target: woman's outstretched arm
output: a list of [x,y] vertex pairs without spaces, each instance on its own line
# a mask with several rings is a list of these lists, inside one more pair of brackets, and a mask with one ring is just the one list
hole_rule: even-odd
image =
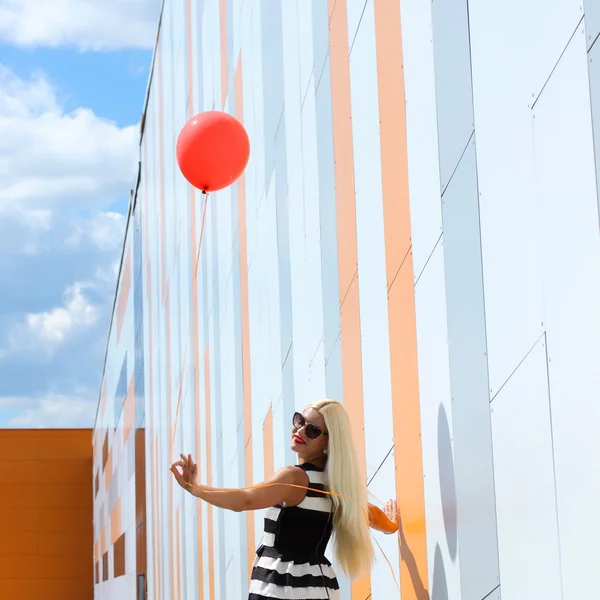
[[270,479],[254,487],[239,489],[219,489],[195,483],[197,476],[197,466],[193,463],[191,455],[186,456],[182,454],[182,460],[173,464],[170,469],[179,485],[193,495],[217,507],[238,512],[263,509],[282,503],[292,506],[300,503],[305,497],[308,478],[302,470],[295,467],[285,467],[276,472]]
[[396,502],[390,499],[383,510],[369,503],[369,524],[371,528],[389,535],[397,532],[399,528],[397,514]]

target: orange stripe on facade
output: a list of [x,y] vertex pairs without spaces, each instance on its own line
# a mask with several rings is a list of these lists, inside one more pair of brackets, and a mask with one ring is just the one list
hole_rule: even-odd
[[412,260],[404,82],[402,66],[402,44],[399,0],[375,0],[374,6],[375,14],[382,176],[387,281],[390,352],[394,431],[394,452],[396,471],[396,491],[406,542],[415,561],[400,561],[401,593],[403,600],[416,600],[421,597],[428,584],[428,573],[419,391],[413,261]]
[[273,420],[272,405],[270,405],[263,425],[264,464],[264,480],[269,479],[274,473],[274,452],[273,429]]
[[227,17],[226,0],[219,0],[220,37],[221,70],[221,88],[222,108],[224,108],[227,96],[228,88],[228,70],[227,35]]
[[[193,373],[196,450],[196,463],[198,467],[198,480],[201,482],[202,446],[200,422],[202,418],[200,406],[199,349],[198,295],[198,285],[196,277],[197,232],[196,227],[196,196],[194,187],[190,185],[190,204],[191,244],[191,262],[192,270],[190,276],[192,284],[192,304],[190,313],[192,321],[194,369]],[[188,81],[188,119],[194,115],[194,93],[193,45],[192,14],[192,0],[187,0],[187,11],[188,65],[187,73]],[[203,559],[203,545],[202,502],[197,502],[197,515],[198,589],[198,600],[204,600]]]
[[[329,0],[331,80],[335,174],[340,309],[341,345],[343,379],[343,395],[344,405],[353,424],[353,433],[363,478],[366,482],[366,453],[364,433],[364,418],[360,318],[358,276],[356,216],[354,178],[354,163],[351,110],[349,51],[347,21],[347,0]],[[352,599],[364,600],[371,595],[371,581],[369,573],[352,584]]]
[[[245,472],[245,485],[253,485],[252,415],[251,386],[250,355],[249,307],[248,290],[247,240],[246,227],[246,209],[245,176],[243,173],[238,181],[238,223],[239,245],[240,275],[240,294],[242,341],[242,358],[244,413]],[[235,74],[235,100],[236,116],[243,124],[243,86],[242,53],[240,52]],[[252,512],[247,512],[248,580],[251,576],[255,552],[255,536],[254,517]]]
[[127,305],[131,284],[131,249],[129,243],[128,245],[126,255],[121,274],[121,281],[116,311],[117,341],[118,343],[120,337]]
[[[205,396],[206,440],[206,461],[207,467],[206,478],[207,486],[212,486],[212,459],[211,436],[211,421],[210,398],[210,363],[209,350],[207,346],[205,353],[204,360],[205,382]],[[215,600],[214,560],[213,529],[213,514],[212,505],[207,504],[208,530],[208,540],[207,538],[208,554],[209,586],[209,600]]]

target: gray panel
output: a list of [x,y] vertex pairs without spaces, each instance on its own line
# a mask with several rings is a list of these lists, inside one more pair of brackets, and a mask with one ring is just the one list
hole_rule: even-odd
[[[315,105],[317,136],[320,221],[321,227],[321,259],[323,310],[324,344],[325,360],[328,361],[340,332],[340,308],[338,270],[337,227],[332,114],[330,66],[330,60],[328,55],[319,86],[316,91]],[[327,383],[327,391],[329,395],[330,384]]]
[[466,0],[432,0],[432,11],[433,40],[437,105],[441,187],[443,191],[448,184],[473,131],[473,112],[467,4]]
[[276,182],[275,199],[276,207],[277,247],[279,293],[279,307],[280,325],[282,378],[283,392],[282,407],[284,414],[290,414],[294,409],[294,375],[293,368],[283,368],[287,361],[291,366],[294,362],[290,358],[292,343],[292,303],[291,278],[289,228],[289,200],[287,184],[288,179],[287,166],[287,153],[285,119],[282,119],[281,126],[275,143],[276,155]]
[[600,33],[600,2],[597,0],[584,0],[585,21],[585,25],[587,44],[588,49],[594,45]]
[[482,598],[499,583],[495,503],[486,344],[485,319],[481,256],[475,145],[473,140],[469,145],[443,197],[443,217],[449,352],[452,399],[452,428],[454,437],[455,481],[458,512],[457,518],[462,598]]
[[[326,60],[328,56],[329,48],[329,14],[328,3],[321,0],[312,0],[313,48],[314,69],[315,77],[315,88],[317,88],[325,71],[329,66]],[[300,40],[301,45],[304,41]]]
[[[595,156],[596,176],[597,193],[600,201],[600,44],[596,43],[588,53],[589,75],[591,102],[592,124],[594,143]],[[600,14],[600,2],[597,2],[598,8]]]
[[280,2],[272,2],[267,9],[264,3],[261,11],[262,31],[262,38],[261,42],[263,75],[262,79],[263,87],[264,129],[265,169],[265,182],[268,187],[275,165],[275,140],[279,125],[283,118],[284,98],[282,23],[282,10]]

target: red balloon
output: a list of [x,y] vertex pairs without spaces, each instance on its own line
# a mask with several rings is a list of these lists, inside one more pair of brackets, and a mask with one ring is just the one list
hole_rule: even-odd
[[206,193],[220,190],[232,184],[240,177],[248,163],[250,151],[249,137],[241,122],[227,113],[220,111],[208,111],[199,114],[190,119],[180,132],[176,147],[177,162],[183,175],[190,184]]

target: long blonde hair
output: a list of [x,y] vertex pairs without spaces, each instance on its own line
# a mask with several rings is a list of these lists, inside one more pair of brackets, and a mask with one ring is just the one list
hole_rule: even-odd
[[361,475],[352,435],[351,424],[347,413],[342,404],[333,400],[321,400],[308,405],[323,416],[329,434],[328,457],[325,472],[328,490],[337,495],[332,496],[335,508],[334,517],[334,539],[335,553],[342,569],[352,580],[370,570],[374,560],[374,550],[367,518],[368,512],[368,495],[367,486]]

